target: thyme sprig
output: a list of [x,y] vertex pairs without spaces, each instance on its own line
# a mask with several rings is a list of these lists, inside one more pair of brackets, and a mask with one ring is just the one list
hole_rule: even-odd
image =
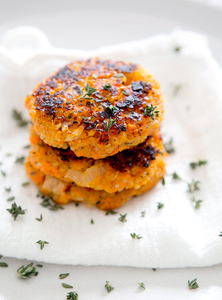
[[191,161],[190,166],[192,169],[196,169],[196,167],[201,166],[207,164],[207,160],[200,160],[197,162],[192,162]]
[[17,273],[17,277],[24,279],[32,278],[29,276],[32,275],[36,276],[36,273],[39,273],[37,272],[36,271],[36,267],[33,266],[33,263],[29,263],[31,264],[28,264],[25,268],[24,265],[19,268],[18,267]]
[[199,288],[199,286],[197,282],[197,278],[193,279],[192,281],[188,280],[188,285],[189,289],[195,289]]
[[40,250],[42,250],[44,248],[45,244],[49,244],[49,242],[40,240],[35,243],[38,243],[40,246]]
[[138,283],[140,287],[144,289],[145,291],[145,284],[143,283]]
[[173,140],[172,137],[169,141],[164,143],[164,147],[166,152],[169,154],[171,154],[175,152],[175,150],[173,146]]
[[130,233],[131,237],[134,239],[140,239],[144,237],[141,237],[138,233],[138,235],[135,233]]
[[114,288],[112,285],[111,286],[109,281],[106,281],[105,287],[108,293],[110,293]]
[[109,121],[104,121],[105,130],[108,132],[109,132],[110,128],[116,123],[116,119],[113,120],[110,116]]
[[13,109],[12,111],[12,115],[13,119],[18,123],[16,124],[20,127],[23,127],[28,125],[29,121],[23,118],[22,113],[17,110],[18,109]]
[[121,213],[120,216],[118,219],[120,222],[127,222],[126,215],[127,217],[127,213],[123,215]]
[[67,300],[78,300],[78,293],[74,292],[69,292],[66,297]]
[[187,181],[188,187],[188,192],[193,193],[195,191],[199,190],[199,187],[200,181],[195,181],[193,178],[191,182],[192,183],[188,183]]
[[157,118],[159,115],[159,111],[156,111],[157,106],[153,106],[153,104],[149,105],[151,106],[146,105],[146,107],[144,111],[144,115],[147,116],[151,117],[153,121],[155,119],[155,115]]
[[88,83],[84,86],[85,90],[85,92],[83,95],[83,90],[80,90],[81,96],[79,99],[83,99],[83,98],[87,100],[91,100],[95,98],[89,96],[92,96],[97,90],[97,89],[93,87],[90,87],[89,83]]
[[22,215],[25,214],[25,210],[22,210],[21,206],[17,206],[17,205],[18,204],[14,203],[12,204],[10,209],[7,209],[7,211],[11,214],[15,221],[18,216],[18,215]]

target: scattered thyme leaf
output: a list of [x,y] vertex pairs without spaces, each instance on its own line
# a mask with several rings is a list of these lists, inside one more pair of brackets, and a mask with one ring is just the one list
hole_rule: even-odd
[[116,122],[116,119],[113,120],[110,116],[109,121],[104,121],[105,129],[108,133],[110,129]]
[[7,211],[11,214],[15,221],[18,216],[18,215],[22,214],[21,215],[25,214],[25,212],[26,211],[22,210],[21,206],[17,206],[17,205],[18,204],[14,203],[12,204],[10,209],[7,209]]
[[174,97],[177,96],[182,87],[182,84],[175,84],[173,88],[173,92],[172,93]]
[[127,96],[129,96],[131,94],[127,91],[123,91],[122,93]]
[[157,118],[159,115],[159,111],[154,110],[158,107],[157,106],[153,106],[152,103],[150,106],[146,105],[146,107],[144,111],[144,115],[147,116],[151,117],[153,121],[155,118],[155,114]]
[[144,238],[142,237],[138,234],[137,236],[136,233],[130,233],[131,237],[134,239],[139,239]]
[[158,210],[164,207],[164,204],[159,202],[156,203],[158,204],[157,207]]
[[67,300],[78,300],[78,293],[74,292],[69,292],[66,297]]
[[92,218],[91,220],[91,224],[94,224],[94,220]]
[[196,203],[194,208],[197,209],[199,209],[201,205],[201,202],[204,202],[202,200],[198,200],[194,202]]
[[145,291],[145,284],[143,283],[138,283],[140,287],[144,289]]
[[180,48],[182,47],[178,46],[174,48],[175,52],[178,52],[182,49]]
[[25,187],[29,185],[31,183],[29,182],[25,182],[21,184],[23,185],[21,186]]
[[25,159],[25,157],[23,156],[19,157],[18,157],[15,162],[15,163],[19,163],[23,164]]
[[6,173],[5,172],[1,170],[1,173],[3,177],[6,177]]
[[8,197],[7,201],[12,201],[16,198],[13,196],[9,198]]
[[162,185],[165,185],[165,178],[163,176],[162,181]]
[[8,267],[8,264],[4,262],[0,262],[0,267]]
[[175,172],[172,174],[172,179],[179,180],[181,180],[180,176]]
[[107,83],[102,87],[104,90],[111,91],[112,86],[111,85],[110,83]]
[[142,211],[141,213],[141,217],[145,217],[146,211]]
[[65,288],[72,288],[74,287],[70,285],[65,283],[61,283],[61,285]]
[[222,237],[222,232],[221,230],[219,236]]
[[158,270],[156,268],[152,268],[153,272],[154,271]]
[[9,153],[5,154],[6,157],[8,157],[12,156],[12,153]]
[[40,250],[42,250],[43,249],[45,244],[49,244],[49,242],[40,240],[35,243],[38,243],[40,246]]
[[109,281],[106,281],[105,287],[108,293],[110,293],[114,288],[115,287],[111,286]]
[[107,210],[105,215],[109,215],[109,214],[113,215],[119,213],[111,210]]
[[60,206],[53,201],[52,198],[48,197],[44,198],[42,202],[39,204],[42,205],[44,207],[48,208],[49,210],[56,211],[60,209],[64,209],[64,207]]
[[7,187],[4,188],[6,192],[11,192],[11,187],[5,188]]
[[42,268],[43,266],[44,265],[38,264],[35,266]]
[[120,216],[118,219],[120,222],[127,222],[126,215],[127,217],[127,213],[123,215],[121,213]]
[[59,275],[59,279],[64,279],[70,275],[70,273],[64,273]]
[[195,191],[199,190],[199,186],[198,186],[200,182],[198,181],[194,181],[196,180],[192,179],[191,183],[187,183],[188,185],[188,192],[193,193]]
[[121,78],[125,75],[121,73],[117,73],[119,74],[116,74],[112,77]]
[[188,280],[188,283],[189,289],[195,289],[199,288],[199,286],[197,282],[197,278],[193,279],[192,281]]
[[21,112],[17,111],[17,109],[13,109],[12,112],[12,116],[15,121],[16,121],[18,126],[21,127],[27,126],[29,122],[28,120],[24,119]]
[[36,218],[36,220],[40,222],[41,221],[43,220],[42,214],[40,214],[40,218]]
[[89,83],[87,83],[84,87],[85,89],[85,93],[78,99],[82,99],[83,98],[88,100],[92,100],[94,98],[89,96],[92,96],[97,90],[97,89],[93,87],[90,87]]
[[30,148],[30,145],[27,145],[23,147],[23,149],[27,149]]
[[207,160],[200,160],[197,162],[191,162],[190,165],[191,168],[194,169],[199,166],[201,166],[207,164]]
[[165,151],[169,154],[171,154],[175,152],[175,150],[173,146],[173,139],[172,138],[168,141],[170,142],[165,142],[164,145]]
[[20,267],[17,271],[17,277],[24,279],[32,278],[29,276],[31,275],[35,275],[36,271],[36,267],[33,267],[33,263],[29,263],[31,264],[28,264],[25,268],[24,265]]

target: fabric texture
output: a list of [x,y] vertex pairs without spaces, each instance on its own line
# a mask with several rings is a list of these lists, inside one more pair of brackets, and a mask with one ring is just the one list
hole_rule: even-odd
[[[107,265],[164,268],[207,266],[222,263],[221,240],[220,233],[222,221],[221,204],[222,187],[220,183],[222,166],[221,150],[222,142],[222,119],[221,70],[210,54],[205,39],[200,35],[189,32],[178,31],[168,35],[162,35],[135,42],[101,48],[90,52],[74,50],[56,49],[51,46],[42,32],[32,28],[19,28],[4,35],[0,49],[0,153],[1,169],[7,176],[0,175],[0,252],[5,256],[60,264],[87,265]],[[23,107],[23,99],[35,86],[35,85],[69,61],[93,56],[131,61],[142,65],[154,74],[161,83],[166,98],[165,107],[166,111],[162,129],[164,141],[168,141],[171,137],[176,151],[166,159],[167,173],[165,186],[161,182],[150,191],[139,197],[131,199],[127,204],[117,210],[118,214],[108,215],[95,208],[89,208],[81,203],[77,208],[73,202],[65,206],[63,210],[51,211],[40,205],[41,199],[36,197],[38,191],[34,184],[24,187],[22,183],[29,181],[22,164],[14,163],[17,157],[28,154],[28,149],[23,149],[29,142],[29,128],[19,128],[11,116],[12,109],[16,108],[28,116]],[[5,200],[11,196],[15,196],[15,202],[27,211],[24,215],[19,216],[15,222],[6,210],[13,203]],[[200,181],[200,190],[193,193],[188,192],[188,185],[193,179]],[[201,159],[208,160],[207,165],[191,170],[189,163]],[[16,44],[16,39],[12,42],[14,36],[20,36],[26,41],[24,50]],[[192,197],[202,201],[200,209],[195,209]],[[49,241],[42,251],[36,242],[39,240]],[[119,215],[127,213],[127,223],[118,222]],[[132,239],[130,233],[140,234],[143,238],[139,240]],[[171,173],[177,173],[183,180],[173,180]],[[157,202],[164,203],[163,209],[157,210]],[[41,213],[44,219],[39,223],[35,218],[39,218]],[[6,192],[4,187],[11,187],[11,192]],[[28,45],[27,38],[33,41],[32,45]],[[146,210],[145,217],[140,216]],[[92,218],[95,224],[90,224]]]

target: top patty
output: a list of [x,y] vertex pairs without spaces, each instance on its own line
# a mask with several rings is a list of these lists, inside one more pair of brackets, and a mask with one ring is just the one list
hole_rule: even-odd
[[78,156],[90,157],[95,159],[104,158],[115,154],[125,149],[128,149],[141,143],[160,126],[163,116],[163,103],[164,99],[158,82],[153,76],[139,66],[131,63],[108,61],[103,61],[99,59],[91,59],[87,60],[74,62],[63,68],[53,76],[38,85],[32,94],[26,98],[26,106],[29,110],[35,130],[40,136],[45,143],[51,146],[65,149],[69,147]]

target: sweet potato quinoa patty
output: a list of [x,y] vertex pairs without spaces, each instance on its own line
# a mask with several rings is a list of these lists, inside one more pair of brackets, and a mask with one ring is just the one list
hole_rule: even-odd
[[30,142],[31,140],[31,148],[29,158],[30,163],[37,169],[46,174],[71,183],[73,182],[78,185],[84,187],[92,188],[96,190],[104,190],[109,193],[113,193],[125,189],[133,188],[138,189],[143,185],[148,184],[150,180],[154,177],[159,168],[163,171],[165,165],[163,159],[164,154],[161,136],[159,130],[155,132],[145,140],[145,142],[133,148],[125,150],[113,156],[97,160],[82,157],[78,157],[69,149],[59,149],[46,145],[35,132],[31,128]]
[[122,192],[108,193],[104,191],[99,191],[92,189],[84,187],[80,187],[73,183],[69,183],[44,174],[41,171],[34,168],[28,159],[25,164],[27,173],[29,176],[35,183],[43,194],[52,197],[55,202],[61,205],[65,204],[70,201],[76,201],[86,203],[90,206],[95,205],[99,208],[103,210],[115,209],[121,206],[128,201],[131,197],[140,195],[144,193],[154,186],[164,175],[165,171],[164,167],[158,169],[155,174],[147,184],[142,186],[138,189],[130,188],[132,189],[124,189]]
[[163,105],[164,99],[158,81],[149,73],[136,64],[126,63],[125,62],[95,59],[91,59],[83,61],[78,61],[70,64],[62,69],[54,75],[38,85],[32,94],[26,98],[26,107],[28,108],[35,130],[46,144],[58,148],[66,149],[69,147],[76,155],[96,159],[104,158],[133,147],[141,143],[159,127],[163,117]]

